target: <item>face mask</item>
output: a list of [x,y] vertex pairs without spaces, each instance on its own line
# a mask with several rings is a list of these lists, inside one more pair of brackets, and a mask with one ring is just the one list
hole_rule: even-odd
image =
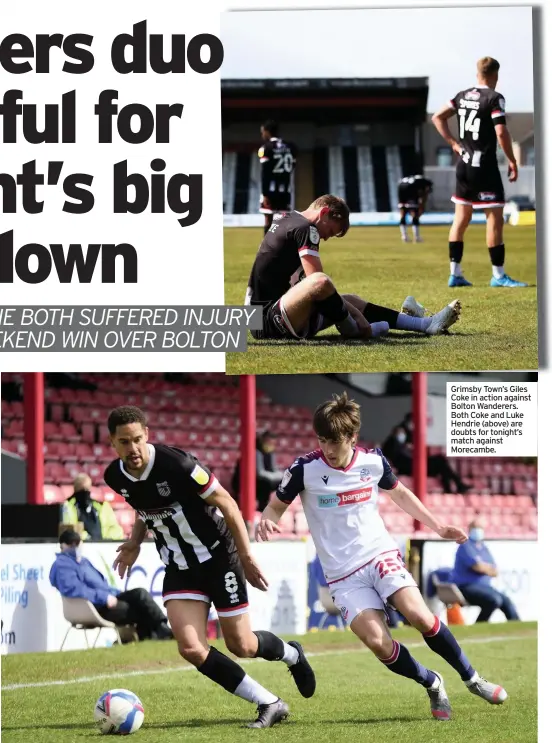
[[473,541],[479,542],[483,541],[484,537],[484,532],[483,528],[479,527],[475,527],[470,530],[469,534],[469,538]]
[[405,442],[407,437],[405,432],[401,432],[396,435],[396,437],[397,441],[402,444],[403,443]]
[[91,501],[91,495],[90,491],[86,490],[81,490],[74,493],[76,501],[79,507],[83,508],[87,506]]
[[78,545],[69,547],[66,551],[70,554],[72,554],[77,558],[75,559],[79,560],[82,558],[83,547],[82,542]]

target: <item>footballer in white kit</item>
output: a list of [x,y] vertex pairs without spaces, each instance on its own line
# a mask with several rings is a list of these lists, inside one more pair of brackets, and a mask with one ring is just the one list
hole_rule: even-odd
[[428,646],[447,661],[459,674],[469,690],[492,704],[501,704],[508,696],[503,688],[480,677],[471,665],[451,632],[427,607],[414,579],[405,566],[397,545],[388,532],[378,510],[379,490],[383,491],[408,514],[425,524],[443,538],[463,543],[468,536],[458,527],[441,524],[408,488],[399,481],[380,449],[367,450],[356,445],[360,426],[360,406],[344,394],[320,405],[315,412],[313,424],[321,449],[297,458],[285,473],[274,498],[264,511],[257,529],[257,539],[263,541],[279,530],[278,521],[295,497],[300,497],[314,543],[333,599],[351,629],[391,671],[416,681],[427,689],[433,718],[445,721],[451,719],[451,708],[441,675],[425,667],[414,659],[406,647],[392,639],[386,620],[385,610],[388,603],[403,615],[410,624],[421,632]]

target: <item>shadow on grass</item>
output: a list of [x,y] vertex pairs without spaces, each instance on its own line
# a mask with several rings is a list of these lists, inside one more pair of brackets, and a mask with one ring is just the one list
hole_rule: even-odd
[[[345,346],[353,348],[358,348],[379,345],[389,345],[389,341],[398,340],[401,346],[413,345],[418,346],[429,342],[434,336],[426,336],[422,334],[415,334],[408,332],[403,333],[394,331],[383,337],[364,340],[344,338],[338,335],[324,335],[308,339],[300,340],[278,339],[248,339],[248,347],[253,348],[266,346],[271,347],[302,348],[325,346]],[[467,338],[486,335],[486,333],[476,333],[464,332],[456,330],[452,333],[445,333],[440,336],[452,339],[456,337]]]
[[[314,722],[309,719],[300,722],[291,718],[280,724],[284,726],[292,725],[300,727],[307,726],[312,727],[318,725],[370,725],[391,722],[407,723],[412,722],[424,722],[420,717],[395,715],[395,716],[378,717],[367,719],[350,718],[329,720],[325,719]],[[213,720],[195,719],[162,723],[146,723],[142,726],[142,730],[187,729],[206,728],[230,725],[240,729],[246,729],[247,721],[238,720],[231,718]],[[96,737],[98,733],[93,723],[68,723],[62,724],[17,725],[2,725],[2,731],[5,733],[9,731],[25,731],[56,730],[60,731],[71,730],[87,732]]]

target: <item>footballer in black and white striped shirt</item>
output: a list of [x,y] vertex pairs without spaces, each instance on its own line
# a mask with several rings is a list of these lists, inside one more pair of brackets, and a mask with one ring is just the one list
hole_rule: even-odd
[[137,560],[142,542],[149,530],[153,533],[157,549],[165,567],[163,598],[169,621],[181,655],[202,673],[231,693],[256,704],[258,709],[257,719],[249,727],[270,727],[288,716],[289,708],[285,702],[255,681],[233,660],[208,644],[206,630],[210,604],[214,603],[227,648],[238,657],[259,657],[272,661],[281,660],[287,665],[301,694],[308,698],[315,692],[315,676],[298,642],[285,642],[268,630],[252,631],[248,613],[247,581],[256,588],[266,592],[268,583],[252,555],[247,529],[236,502],[207,467],[191,454],[174,447],[148,443],[148,427],[145,414],[135,406],[121,406],[110,413],[107,423],[111,442],[118,456],[105,470],[104,478],[107,485],[123,496],[136,511],[137,516],[130,539],[119,547],[114,566],[122,579]]

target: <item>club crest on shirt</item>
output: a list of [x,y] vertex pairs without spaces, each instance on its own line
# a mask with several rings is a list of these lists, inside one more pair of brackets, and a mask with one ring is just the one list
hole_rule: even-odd
[[287,469],[284,473],[280,486],[281,488],[285,488],[287,486],[291,479],[292,475],[289,469]]
[[369,468],[362,468],[360,472],[360,481],[363,482],[367,482],[370,478],[371,477]]
[[310,236],[310,240],[313,245],[317,245],[320,241],[320,237],[319,233],[317,229],[314,225],[311,225],[309,230]]
[[170,488],[167,481],[165,481],[160,483],[156,483],[156,486],[158,491],[161,496],[166,497],[170,496],[171,492]]
[[128,498],[129,496],[129,495],[128,491],[124,488],[123,487],[120,491],[120,495],[124,497],[124,498]]

